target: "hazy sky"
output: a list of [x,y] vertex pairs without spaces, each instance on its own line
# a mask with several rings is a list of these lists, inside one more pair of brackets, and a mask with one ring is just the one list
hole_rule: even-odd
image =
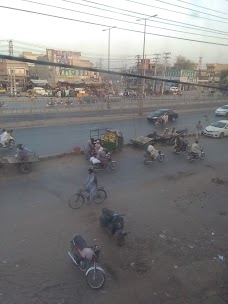
[[[170,64],[174,62],[176,57],[180,54],[198,63],[199,56],[203,56],[203,63],[209,62],[228,63],[228,0],[222,0],[131,0],[96,0],[92,1],[82,0],[33,0],[29,1],[21,0],[0,0],[0,6],[5,6],[78,20],[73,21],[34,14],[0,7],[1,15],[0,53],[7,53],[7,40],[12,39],[14,43],[14,51],[15,55],[24,50],[42,53],[44,47],[65,50],[80,51],[83,58],[96,62],[103,57],[103,67],[107,66],[108,40],[108,31],[102,31],[109,27],[116,26],[110,32],[111,68],[125,65],[129,66],[134,65],[136,55],[143,55],[144,20],[136,21],[140,18],[147,18],[156,14],[158,15],[147,20],[145,52],[147,58],[153,58],[155,53],[171,52]],[[156,34],[223,44],[227,46],[221,46],[161,37],[151,34]]]

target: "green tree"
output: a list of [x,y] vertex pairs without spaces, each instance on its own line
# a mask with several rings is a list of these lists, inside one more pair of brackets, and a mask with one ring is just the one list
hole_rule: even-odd
[[222,71],[221,72],[220,79],[220,83],[223,84],[228,84],[228,70],[224,70]]
[[194,65],[195,65],[192,61],[188,59],[183,56],[179,55],[178,57],[177,55],[176,62],[174,64],[174,68],[178,70],[185,69],[194,69]]

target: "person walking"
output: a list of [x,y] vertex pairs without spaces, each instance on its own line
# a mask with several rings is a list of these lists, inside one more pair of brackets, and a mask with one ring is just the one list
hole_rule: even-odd
[[201,122],[202,121],[198,121],[198,123],[196,125],[196,138],[199,138],[202,134],[203,128]]
[[94,202],[94,198],[97,192],[97,178],[92,168],[88,169],[89,175],[84,185],[89,193],[89,204],[93,203]]

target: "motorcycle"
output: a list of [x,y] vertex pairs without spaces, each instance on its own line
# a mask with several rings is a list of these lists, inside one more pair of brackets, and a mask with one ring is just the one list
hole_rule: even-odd
[[125,237],[127,234],[128,233],[124,232],[124,214],[113,213],[115,212],[111,210],[106,208],[103,208],[102,210],[102,214],[99,219],[100,225],[100,227],[105,228],[106,228],[109,233],[113,236],[115,237],[117,245],[119,246],[123,246],[125,243]]
[[187,144],[183,144],[179,147],[177,147],[175,148],[174,146],[173,151],[176,155],[178,155],[182,152],[189,152],[190,150],[190,145],[186,143]]
[[156,161],[160,162],[161,163],[163,162],[165,157],[164,154],[161,153],[161,151],[158,151],[158,156],[156,158],[152,158],[151,154],[150,153],[146,151],[144,154],[144,163],[145,165],[149,165],[155,162]]
[[101,163],[100,159],[99,161],[95,156],[92,156],[90,159],[91,164],[92,162],[92,167],[94,171],[94,172],[98,172],[107,169],[116,170],[117,166],[117,165],[116,161],[113,161],[112,158],[111,152],[109,152],[106,154],[107,160],[105,163]]
[[[6,148],[11,149],[15,148],[15,143],[14,139],[10,139],[6,141],[8,142],[5,143],[5,147],[4,148]],[[0,147],[2,147],[3,148],[3,146],[0,142]]]
[[203,148],[201,148],[201,153],[200,157],[197,153],[191,152],[189,152],[188,155],[187,160],[191,163],[196,160],[198,159],[203,160],[205,157],[205,151],[204,153]]
[[[76,266],[83,272],[85,272],[86,279],[87,283],[90,287],[94,289],[98,289],[102,287],[104,285],[105,281],[105,271],[99,266],[98,265],[100,255],[100,251],[96,245],[92,247],[88,247],[87,243],[86,242],[82,237],[83,236],[75,234],[70,244],[71,244],[71,248],[68,252],[68,254],[71,259]],[[84,249],[87,249],[87,253],[83,252]],[[86,257],[82,257],[80,253],[84,253],[82,254]]]

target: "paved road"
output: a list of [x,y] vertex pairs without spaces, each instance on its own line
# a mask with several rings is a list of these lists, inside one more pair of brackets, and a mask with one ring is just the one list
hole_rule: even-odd
[[[79,146],[83,149],[89,137],[91,129],[106,128],[112,128],[121,130],[123,132],[126,144],[132,138],[142,135],[146,135],[156,128],[154,124],[148,123],[146,119],[132,118],[131,120],[103,122],[97,123],[83,123],[75,125],[54,126],[48,127],[41,127],[18,129],[14,131],[14,134],[16,142],[24,144],[41,155],[60,153],[72,151],[72,147]],[[206,112],[182,114],[175,123],[169,123],[170,128],[174,126],[178,129],[188,128],[189,132],[195,132],[194,127],[197,121],[201,120],[203,125],[205,126],[214,121],[219,120],[214,115],[214,114],[205,110]],[[1,148],[1,153],[5,155],[9,152]],[[208,120],[205,119],[204,115],[207,115]],[[162,129],[156,129],[159,131]]]
[[[13,168],[8,176],[1,176],[0,181],[1,194],[0,213],[0,295],[2,304],[45,304],[65,304],[98,304],[115,303],[136,304],[140,303],[187,304],[226,303],[228,299],[227,289],[227,260],[228,256],[227,237],[227,193],[228,172],[224,165],[228,162],[227,142],[202,139],[206,154],[206,160],[188,164],[183,155],[176,156],[167,148],[162,148],[167,160],[162,164],[156,163],[151,167],[145,167],[142,162],[142,152],[128,148],[116,155],[118,169],[114,172],[104,172],[98,175],[99,184],[104,185],[108,193],[108,200],[101,206],[84,206],[79,210],[71,210],[67,204],[67,199],[78,187],[86,177],[88,165],[83,156],[60,159],[40,163],[29,176],[15,175]],[[72,265],[67,256],[69,241],[75,233],[81,233],[90,244],[97,244],[102,248],[101,265],[106,269],[107,277],[105,288],[100,292],[94,292],[86,286],[84,274]],[[99,227],[98,220],[103,205],[126,214],[125,227],[128,232],[126,247],[119,248]],[[211,180],[217,176],[226,184],[216,184]],[[224,255],[225,262],[213,259]]]

